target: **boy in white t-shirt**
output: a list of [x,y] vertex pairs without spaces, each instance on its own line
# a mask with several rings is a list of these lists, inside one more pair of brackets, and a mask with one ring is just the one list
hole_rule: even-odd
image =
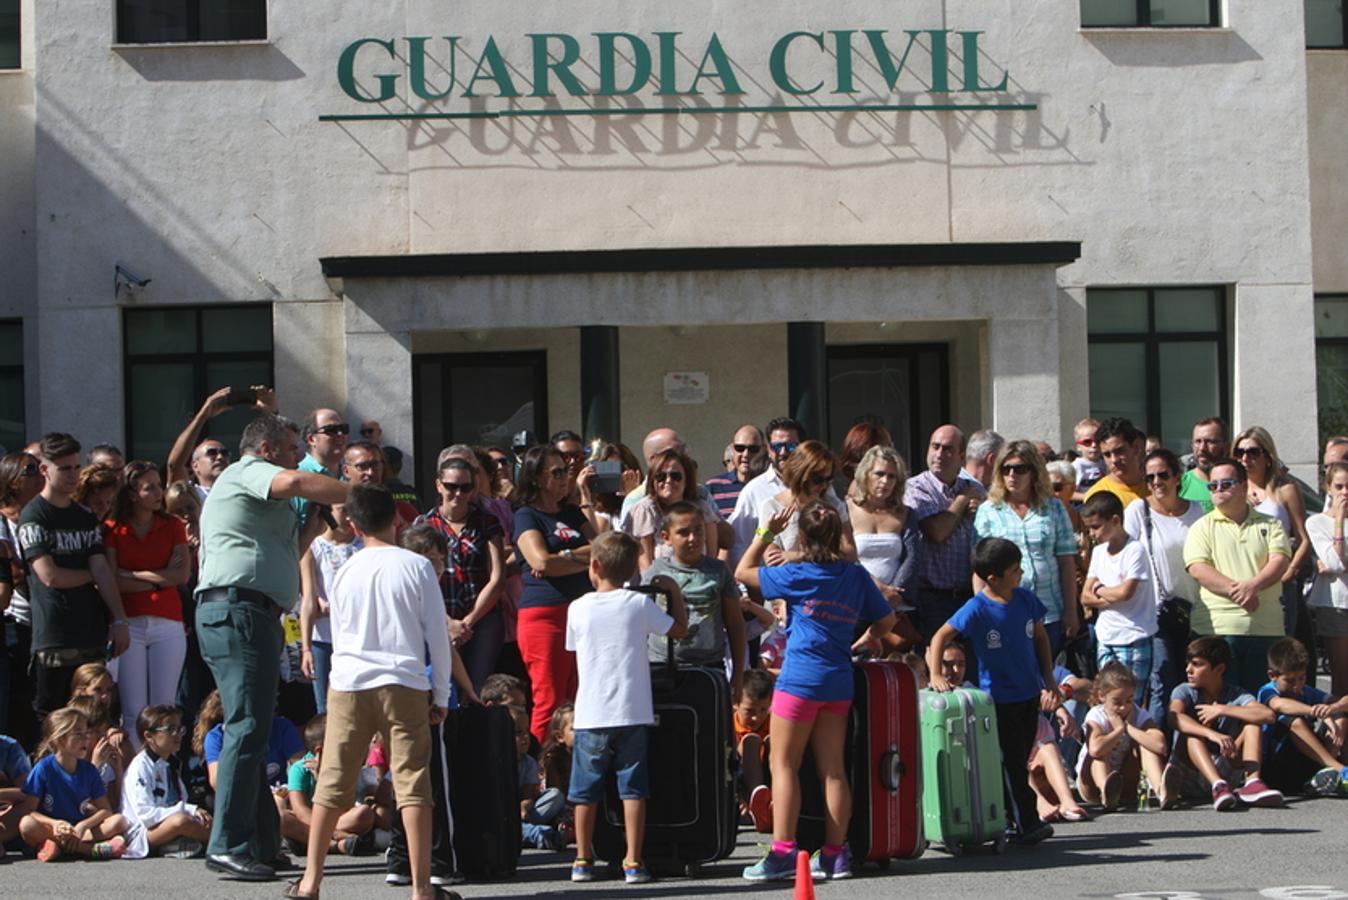
[[591,543],[589,578],[595,590],[573,601],[568,610],[565,648],[576,653],[579,682],[573,721],[574,744],[568,800],[574,804],[577,856],[571,871],[571,881],[584,882],[595,879],[592,842],[597,810],[609,770],[616,773],[619,797],[623,800],[627,848],[623,866],[626,883],[647,883],[651,877],[641,859],[649,781],[647,766],[648,727],[655,722],[647,647],[648,634],[662,634],[677,639],[687,635],[687,614],[680,589],[668,575],[652,579],[651,586],[669,595],[670,615],[661,610],[648,595],[622,588],[636,573],[641,547],[629,534],[607,531]]
[[1123,508],[1117,495],[1102,491],[1088,499],[1081,509],[1082,519],[1095,544],[1082,593],[1082,604],[1099,610],[1096,618],[1097,664],[1101,667],[1113,660],[1127,666],[1137,678],[1135,702],[1141,704],[1151,675],[1153,655],[1153,640],[1157,627],[1157,611],[1145,550],[1140,542],[1130,537],[1122,526]]

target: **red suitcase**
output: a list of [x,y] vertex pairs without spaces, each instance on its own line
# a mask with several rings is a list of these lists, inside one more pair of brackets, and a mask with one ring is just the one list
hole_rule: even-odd
[[[865,661],[854,666],[855,691],[848,726],[847,767],[852,788],[853,810],[848,839],[856,866],[870,860],[887,866],[889,859],[909,859],[921,855],[926,845],[923,834],[918,687],[915,675],[906,664],[882,661]],[[797,838],[803,848],[816,849],[823,844],[823,798],[812,756],[807,752],[801,771],[802,809]]]

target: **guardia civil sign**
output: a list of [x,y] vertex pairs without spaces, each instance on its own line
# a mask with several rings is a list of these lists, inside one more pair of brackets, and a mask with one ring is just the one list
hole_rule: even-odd
[[986,31],[939,28],[911,29],[856,28],[821,31],[795,30],[737,45],[713,31],[698,38],[680,31],[560,33],[533,33],[521,35],[362,37],[347,44],[336,61],[336,82],[354,109],[322,115],[323,121],[444,119],[519,116],[591,116],[776,112],[932,110],[1027,110],[1036,104],[1014,102],[1011,71],[988,50]]

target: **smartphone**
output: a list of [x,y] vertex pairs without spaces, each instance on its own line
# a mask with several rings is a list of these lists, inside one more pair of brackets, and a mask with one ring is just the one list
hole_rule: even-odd
[[618,460],[591,463],[596,473],[590,484],[592,493],[618,493],[622,491],[622,462]]
[[232,406],[253,405],[257,399],[257,395],[255,390],[251,388],[244,389],[236,388],[231,389],[226,398],[226,404]]

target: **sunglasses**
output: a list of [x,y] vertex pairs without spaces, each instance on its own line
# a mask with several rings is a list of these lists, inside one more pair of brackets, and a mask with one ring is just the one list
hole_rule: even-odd
[[1097,440],[1094,438],[1085,438],[1075,441],[1078,445],[1086,447],[1093,447],[1097,445]]
[[374,470],[381,464],[376,460],[367,460],[351,464],[351,467],[363,472],[369,472]]
[[345,423],[335,423],[316,428],[315,433],[331,436],[344,435],[349,435],[350,431],[350,426]]
[[795,451],[799,445],[796,441],[785,441],[783,442],[772,442],[769,445],[773,453],[780,454],[789,454]]
[[20,470],[20,475],[28,477],[36,476],[40,474],[40,466],[33,464],[35,465],[28,465]]
[[1262,447],[1256,446],[1234,448],[1234,455],[1238,457],[1252,457],[1257,458],[1264,455],[1264,451]]
[[447,493],[456,494],[464,494],[471,493],[475,486],[470,482],[450,482],[441,480],[440,484]]
[[762,450],[762,446],[757,444],[733,444],[733,450],[737,453],[748,453],[755,454]]
[[679,471],[668,471],[658,473],[653,476],[655,482],[658,483],[672,482],[676,483],[684,481],[684,474]]
[[1168,471],[1153,473],[1149,473],[1144,476],[1146,482],[1149,484],[1156,482],[1166,482],[1170,481],[1172,477],[1172,473]]
[[202,455],[209,458],[230,458],[230,452],[227,448],[221,447],[207,447],[202,450]]
[[360,429],[360,435],[367,437],[371,436],[376,433],[378,429],[366,427]]
[[1242,482],[1238,479],[1221,479],[1207,482],[1206,486],[1210,493],[1229,490]]
[[1061,491],[1064,487],[1066,483],[1061,481],[1050,481],[1051,488],[1055,493]]
[[164,725],[151,728],[147,730],[152,733],[157,733],[178,736],[184,736],[187,732],[187,728],[180,725],[177,726]]
[[1025,463],[1009,463],[1001,466],[1000,471],[1003,476],[1010,474],[1015,474],[1024,475],[1033,472],[1033,465]]
[[570,463],[582,460],[587,458],[589,454],[588,451],[573,451],[571,452],[560,452],[559,454],[566,462]]
[[810,476],[808,480],[811,485],[816,487],[828,484],[833,480],[833,474],[831,472],[817,474]]
[[547,473],[552,477],[558,479],[567,477],[569,474],[569,469],[565,467],[554,467],[547,470]]

